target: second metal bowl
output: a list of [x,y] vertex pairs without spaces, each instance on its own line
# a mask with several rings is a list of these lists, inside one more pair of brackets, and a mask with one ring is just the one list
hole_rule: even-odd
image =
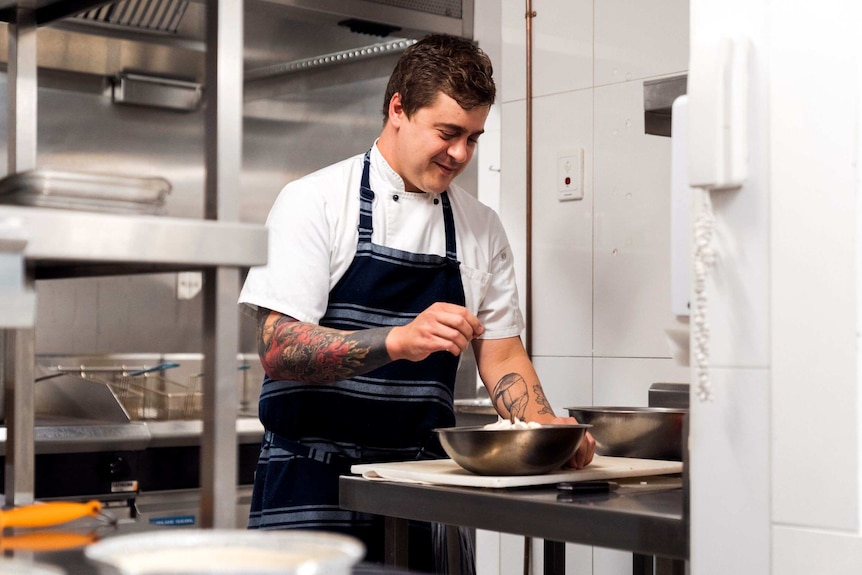
[[688,410],[684,409],[641,407],[569,407],[567,412],[579,422],[592,425],[590,432],[596,442],[596,453],[600,455],[678,461],[682,461],[683,419]]
[[443,428],[436,430],[444,450],[457,464],[467,470],[480,475],[510,476],[519,475],[536,475],[545,473],[559,468],[573,456],[590,426],[580,425],[544,425],[538,428],[520,429],[488,429],[482,426]]

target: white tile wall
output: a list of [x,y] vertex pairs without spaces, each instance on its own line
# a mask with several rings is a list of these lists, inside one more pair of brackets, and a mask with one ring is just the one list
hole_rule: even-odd
[[493,105],[490,111],[485,126],[485,131],[480,138],[479,144],[474,160],[477,164],[477,196],[479,200],[493,209],[499,214],[500,210],[501,166],[501,111],[499,105]]
[[[594,560],[594,548],[589,546],[571,544],[567,544],[565,554],[566,567],[565,572],[566,575],[590,575],[595,571]],[[628,571],[619,571],[620,575],[627,575],[631,572],[630,568]],[[606,574],[615,573],[612,571],[605,571]]]
[[534,365],[542,382],[545,393],[557,416],[567,416],[566,407],[593,405],[593,358],[534,356]]
[[533,2],[536,15],[533,20],[533,96],[538,97],[593,87],[593,0],[572,0],[564,2]]
[[633,572],[633,557],[631,553],[604,548],[593,548],[593,567],[594,573],[605,575],[627,575]]
[[[742,191],[713,194],[720,262],[710,281],[711,301],[713,402],[694,405],[693,463],[692,564],[697,573],[852,573],[861,562],[858,456],[860,408],[856,343],[858,295],[847,292],[859,263],[855,237],[838,238],[854,225],[853,195],[859,184],[858,153],[850,141],[858,132],[859,96],[851,87],[859,76],[858,49],[841,42],[853,36],[849,5],[836,0],[825,6],[746,1],[723,3],[670,0],[661,2],[536,0],[534,83],[536,102],[564,102],[563,109],[543,108],[534,117],[542,151],[536,161],[563,142],[554,129],[568,122],[566,103],[592,94],[594,117],[591,138],[593,161],[592,348],[593,402],[644,404],[646,387],[653,381],[683,379],[688,371],[669,361],[662,330],[674,323],[666,308],[665,209],[666,176],[653,170],[668,164],[667,152],[626,122],[642,121],[642,81],[688,70],[689,16],[703,24],[698,40],[707,40],[722,32],[740,32],[754,38],[751,157],[752,175]],[[523,5],[507,3],[502,7],[503,115],[503,164],[523,156],[523,145],[508,139],[524,138],[525,49]],[[558,225],[564,214],[542,199],[534,208],[543,218],[533,242],[537,247],[534,283],[553,301],[562,287],[580,285],[571,270],[554,273],[552,262],[574,255],[578,232]],[[534,310],[536,362],[549,385],[583,349],[584,333],[550,317],[551,306],[542,301]],[[509,166],[500,205],[513,223],[523,218],[522,183]],[[799,423],[813,421],[818,429],[829,429],[834,453],[856,454],[808,466],[800,453],[822,453],[824,433],[799,434]],[[576,317],[584,302],[567,302],[559,306],[561,318]],[[605,553],[597,550],[592,568],[603,575],[620,568],[596,559]],[[582,66],[585,41],[592,41],[592,70]],[[788,523],[849,530],[844,532],[798,528]],[[827,497],[812,497],[814,487],[830,485]],[[577,29],[592,10],[592,30]],[[537,169],[534,183],[544,181],[546,170]],[[827,161],[813,163],[812,150]],[[838,81],[850,90],[832,90]],[[512,235],[524,230],[516,223]]]
[[763,415],[768,412],[770,377],[768,369],[714,369],[710,371],[714,393],[713,401],[703,402],[692,399],[690,418],[698,424],[690,426],[690,453],[689,464],[691,501],[690,530],[692,534],[690,554],[692,564],[698,567],[696,573],[720,574],[739,573],[770,574],[770,480],[769,419]]
[[[554,1],[532,3],[536,16],[532,19],[533,81],[533,95],[537,96],[593,87],[593,0]],[[526,98],[526,24],[524,3],[506,2],[502,3],[502,54],[503,102]]]
[[500,575],[520,575],[524,573],[524,552],[525,548],[524,544],[525,538],[505,533],[500,535]]
[[500,558],[500,533],[486,530],[476,530],[475,548],[476,560],[476,575],[502,575],[503,573]]
[[[593,306],[589,296],[592,292],[593,195],[592,186],[592,114],[593,96],[591,90],[582,90],[534,99],[533,176],[533,304],[534,330],[533,354],[537,356],[592,356]],[[581,149],[584,154],[584,181],[585,192],[583,200],[562,202],[558,201],[557,158],[578,155]]]
[[[859,144],[859,117],[862,91],[849,85],[835,91],[823,84],[860,64],[856,30],[844,16],[805,5],[795,8],[774,4],[770,60],[772,67],[770,101],[771,127],[771,222],[772,272],[770,291],[772,308],[773,402],[774,521],[839,530],[860,529],[860,394],[857,289],[860,270],[858,203],[860,167],[853,165]],[[809,22],[818,22],[819,41],[808,46],[803,54],[796,45],[795,31],[808,28]],[[804,465],[798,456],[802,453],[822,454],[814,464]],[[833,497],[813,498],[811,493],[826,483]],[[799,434],[800,421],[815,432]]]
[[595,82],[597,86],[656,76],[685,72],[688,67],[688,34],[689,0],[663,0],[659,2],[633,2],[629,0],[602,0],[595,2]]
[[690,376],[690,368],[670,359],[640,358],[594,358],[593,363],[593,376],[594,382],[593,405],[608,406],[647,406],[649,402],[648,392],[651,385],[655,383],[688,383]]
[[[585,71],[568,85],[574,88],[555,95],[534,98],[533,107],[533,273],[534,355],[593,355],[619,357],[671,357],[663,330],[675,324],[669,305],[669,149],[669,138],[644,135],[642,81],[625,82],[594,89],[573,89],[591,76]],[[513,103],[503,105],[503,186],[501,212],[513,243],[525,227],[522,181],[510,180],[513,171],[523,170],[527,146],[512,140],[526,136],[524,108]],[[676,4],[661,6],[662,21],[677,23],[660,43],[668,53],[653,54],[648,65],[632,68],[652,75],[679,71],[679,62],[687,61],[687,35],[678,23],[687,21],[687,10]],[[585,200],[561,204],[555,199],[556,157],[583,148],[585,152]],[[505,75],[523,64],[524,37],[513,32],[523,24],[523,11],[503,6],[503,54]],[[585,19],[592,7],[578,2],[545,5],[537,12],[555,14],[554,20],[568,21],[575,12]],[[606,32],[605,46],[627,35],[611,33],[613,10],[603,6],[596,14],[596,28]],[[539,72],[536,66],[533,82],[549,93],[562,89],[549,71]],[[543,30],[536,18],[534,34],[565,42],[564,26],[555,25]],[[651,35],[628,39],[626,50],[639,51],[631,46],[650,42]],[[502,87],[506,97],[524,96],[507,81]],[[515,246],[515,255],[521,263],[527,256]],[[593,267],[593,287],[584,285]],[[523,286],[525,270],[518,275]],[[544,60],[534,52],[534,62]],[[624,4],[613,4],[625,13]],[[596,115],[590,115],[590,99]]]
[[526,147],[525,143],[526,133],[526,109],[524,100],[505,103],[501,104],[501,181],[499,214],[512,248],[519,291],[521,309],[526,310],[524,280],[526,276],[526,213],[525,195],[526,185],[525,169]]
[[500,2],[498,5],[501,12],[501,61],[495,64],[495,75],[498,79],[500,90],[498,101],[504,104],[512,101],[525,99],[526,90],[526,56],[525,8],[523,2]]
[[595,89],[595,125],[594,286],[594,353],[600,356],[627,357],[670,357],[663,329],[674,324],[670,303],[670,138],[645,134],[643,114],[643,85],[641,80],[610,85]]
[[774,560],[772,573],[784,575],[808,575],[816,573],[829,573],[829,575],[857,575],[862,561],[862,539],[856,533],[825,532],[813,529],[807,529],[778,525],[773,530],[773,554]]
[[473,38],[488,55],[494,65],[494,77],[498,87],[498,97],[500,86],[503,82],[501,64],[502,60],[501,49],[502,17],[499,0],[474,0],[474,15]]
[[[642,3],[619,0],[537,0],[533,4],[533,140],[533,359],[553,407],[563,416],[565,406],[607,403],[646,405],[648,386],[656,382],[687,382],[688,369],[673,362],[663,329],[679,326],[670,311],[670,139],[644,135],[642,79],[685,72],[688,55],[688,0]],[[523,3],[500,2],[501,18],[501,185],[499,212],[513,244],[523,308],[525,301],[525,263],[526,37]],[[567,546],[567,575],[621,575],[631,573],[631,554],[580,546]],[[585,157],[585,198],[580,201],[560,203],[556,195],[556,158],[583,150]],[[499,571],[504,575],[521,573],[522,545],[504,534],[500,549]]]
[[[199,350],[204,332],[199,321],[202,299],[200,295],[190,300],[178,300],[176,296],[176,274],[151,274],[139,276],[123,276],[99,278],[78,278],[37,282],[37,296],[41,304],[37,307],[37,325],[46,327],[36,330],[36,341],[38,353],[137,353],[142,352],[167,353]],[[65,329],[49,329],[59,324]],[[148,298],[136,297],[147,292]]]

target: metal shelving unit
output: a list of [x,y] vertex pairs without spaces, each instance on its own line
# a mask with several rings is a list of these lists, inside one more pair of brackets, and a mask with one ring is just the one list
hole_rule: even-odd
[[[13,222],[25,235],[23,254],[29,286],[37,279],[193,270],[204,271],[204,373],[212,375],[204,380],[203,428],[201,442],[201,522],[204,527],[234,527],[236,519],[234,505],[217,505],[216,501],[233,501],[236,493],[237,396],[234,373],[239,331],[237,303],[241,269],[266,262],[267,236],[264,226],[238,223],[238,192],[241,165],[243,58],[243,0],[211,0],[207,1],[206,109],[206,220],[196,220],[90,213],[27,207],[0,207],[0,221]],[[36,31],[39,26],[106,2],[71,0],[23,0],[16,2],[0,1],[0,21],[9,22],[9,108],[8,113],[9,173],[36,168]],[[5,378],[6,454],[5,503],[12,506],[32,503],[34,496],[34,399],[35,341],[33,328],[6,330],[2,364]]]

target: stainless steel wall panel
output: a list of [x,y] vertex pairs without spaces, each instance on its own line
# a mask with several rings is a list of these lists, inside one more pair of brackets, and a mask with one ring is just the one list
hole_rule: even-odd
[[[153,36],[150,44],[44,28],[39,30],[40,66],[50,65],[39,71],[38,167],[164,177],[174,186],[165,206],[167,218],[202,218],[204,213],[204,111],[182,113],[148,108],[111,105],[106,73],[111,72],[110,58],[157,71],[172,70],[179,75],[203,77],[203,54],[199,48],[180,48]],[[262,223],[278,193],[286,183],[326,165],[364,151],[371,145],[382,127],[382,98],[393,61],[382,61],[361,74],[348,67],[332,83],[299,82],[279,88],[277,97],[245,102],[238,214],[239,222]],[[202,298],[176,299],[176,273],[154,273],[142,275],[37,281],[36,349],[38,353],[199,353],[203,351]],[[368,45],[376,40],[340,27],[293,20],[272,2],[246,2],[246,65],[265,66]],[[256,355],[256,326],[252,317],[240,316],[240,349]],[[180,27],[181,41],[199,41],[204,35],[190,26],[200,5],[193,2]],[[476,195],[476,162],[459,179],[460,184]],[[55,71],[73,61],[93,73],[83,74]],[[5,154],[7,124],[0,121],[0,154]],[[6,77],[0,73],[0,106],[6,106]],[[0,43],[0,59],[5,58],[5,45]],[[0,39],[7,29],[0,24]],[[41,45],[45,37],[51,49]],[[6,171],[0,159],[0,175]]]

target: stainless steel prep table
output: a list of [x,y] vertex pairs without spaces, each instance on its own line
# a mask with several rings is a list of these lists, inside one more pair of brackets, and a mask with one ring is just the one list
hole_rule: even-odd
[[[545,539],[545,575],[562,575],[565,571],[565,542],[577,543],[634,552],[634,572],[651,574],[655,572],[682,573],[689,551],[688,523],[681,476],[638,478],[619,481],[620,489],[607,493],[585,493],[573,495],[558,492],[555,486],[500,489],[458,487],[373,480],[355,476],[343,476],[340,480],[340,504],[342,508],[386,516],[387,533],[386,564],[402,567],[406,565],[406,520],[419,520]],[[656,556],[655,569],[650,556]]]

